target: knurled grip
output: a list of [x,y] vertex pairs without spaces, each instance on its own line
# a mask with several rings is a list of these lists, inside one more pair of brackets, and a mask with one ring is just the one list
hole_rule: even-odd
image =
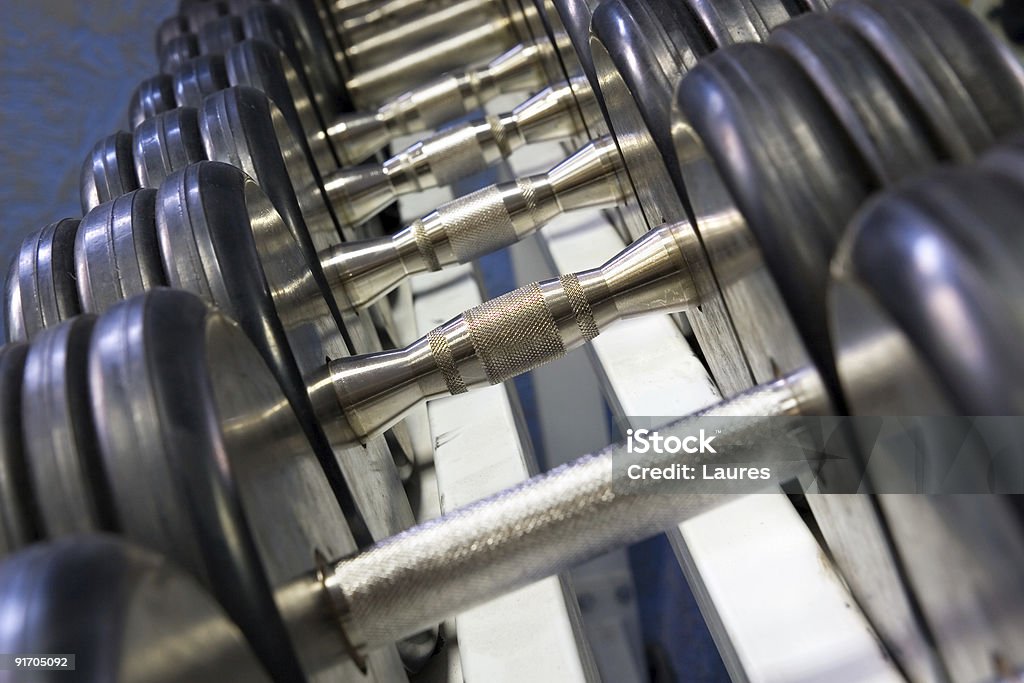
[[441,219],[453,254],[460,263],[468,263],[483,255],[494,252],[517,242],[519,238],[511,216],[497,186],[490,186],[453,200],[438,207],[435,211]]
[[466,104],[462,96],[460,79],[455,74],[413,90],[407,96],[412,109],[417,112],[424,128],[432,129],[467,114]]
[[536,282],[486,302],[463,313],[473,346],[490,382],[494,384],[503,382],[564,355],[565,349],[559,329]]
[[476,132],[476,126],[469,124],[449,129],[422,142],[422,152],[429,160],[431,172],[439,186],[446,186],[488,168],[488,163]]

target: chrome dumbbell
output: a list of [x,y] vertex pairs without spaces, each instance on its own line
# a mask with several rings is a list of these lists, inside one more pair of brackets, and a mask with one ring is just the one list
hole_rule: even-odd
[[[896,412],[909,415],[938,405],[975,414],[1018,414],[1022,408],[1016,390],[1024,376],[1013,350],[1022,325],[1006,277],[1014,279],[1023,259],[1011,218],[1018,212],[1024,180],[1019,154],[1012,164],[1003,159],[990,170],[975,168],[926,179],[874,205],[854,223],[832,267],[830,323],[836,334],[836,359],[844,397],[833,396],[813,365],[661,429],[664,434],[690,435],[706,418],[737,417],[721,440],[756,438],[775,416],[829,414],[839,404],[857,405],[883,392]],[[729,500],[721,487],[704,496],[701,488],[653,492],[650,483],[632,481],[611,462],[626,449],[618,445],[413,530],[353,557],[325,564],[281,590],[280,615],[308,672],[344,657],[377,672],[373,656],[399,638],[446,615],[452,615],[620,545],[641,539]],[[180,383],[155,380],[171,373],[164,363],[131,361],[138,358],[162,359],[161,350],[177,341],[161,333],[171,320],[201,360],[186,377],[211,376],[188,400],[205,408],[233,393],[216,387],[234,380],[209,359],[240,356],[234,345],[245,341],[215,312],[172,301],[170,292],[125,303],[100,320],[91,343],[89,364],[103,363],[113,377],[125,379],[93,388],[97,412],[123,414],[127,388],[133,400],[144,394],[167,401],[181,395]],[[952,298],[980,314],[954,324],[930,305],[937,274],[926,264],[914,269],[921,241],[942,250],[942,282]],[[863,365],[865,340],[899,339],[905,352],[884,376]],[[755,462],[778,467],[769,486],[822,465],[813,459],[793,463],[770,448],[750,454]],[[662,454],[643,460],[648,466],[699,465],[708,458]],[[979,357],[993,372],[994,386],[981,379],[966,385],[957,380],[977,370]],[[162,448],[143,449],[141,468],[161,472]],[[119,452],[138,460],[139,450],[126,451],[111,439],[105,457],[117,462]],[[959,342],[963,324],[983,346],[966,350]],[[163,537],[131,533],[137,541],[173,550]],[[932,209],[953,197],[959,208],[939,219]],[[170,479],[149,477],[159,491]],[[996,391],[973,392],[980,383]],[[143,444],[156,437],[139,431]],[[335,610],[324,610],[324,595]],[[205,432],[220,443],[216,430]],[[259,430],[260,421],[246,422]]]

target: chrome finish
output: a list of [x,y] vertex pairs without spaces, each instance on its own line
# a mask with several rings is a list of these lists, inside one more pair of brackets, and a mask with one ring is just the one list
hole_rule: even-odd
[[538,43],[516,45],[484,66],[453,72],[395,97],[370,112],[344,115],[329,126],[325,134],[335,146],[343,163],[352,164],[363,161],[401,135],[431,130],[471,112],[501,93],[532,90],[542,86],[548,74],[544,64],[552,58],[544,44]]
[[141,226],[155,226],[156,190],[144,189],[132,192],[95,208],[82,219],[75,237],[75,273],[79,298],[83,312],[100,313],[119,302],[156,287],[165,286],[167,282],[161,262],[155,229],[145,230]]
[[35,337],[27,355],[22,390],[22,424],[28,479],[39,517],[40,530],[44,537],[53,538],[93,531],[116,529],[116,521],[100,460],[98,443],[87,394],[86,358],[94,323],[94,316],[78,316],[73,319],[41,332]]
[[529,285],[470,310],[444,324],[404,349],[332,361],[316,375],[310,389],[316,411],[336,442],[363,441],[401,419],[408,410],[420,402],[443,395],[463,393],[471,388],[499,383],[553,360],[591,340],[614,321],[653,312],[675,312],[699,303],[699,293],[693,288],[687,265],[688,255],[699,249],[687,225],[676,224],[652,231],[601,267]]
[[505,16],[456,35],[423,47],[415,52],[397,58],[391,62],[351,75],[346,82],[346,88],[356,107],[364,110],[411,89],[425,80],[464,65],[491,59],[511,48],[524,40],[514,31],[514,22]]
[[[416,631],[445,615],[453,615],[616,548],[645,538],[729,500],[728,496],[667,492],[653,495],[642,483],[627,481],[624,474],[612,468],[612,459],[626,447],[618,444],[452,513],[334,565],[324,583],[339,613],[341,628],[352,643],[362,651],[369,651]],[[693,420],[711,416],[778,416],[795,414],[801,407],[784,379],[660,428],[662,435],[693,433]],[[699,465],[707,456],[653,455],[650,466],[663,466],[679,462]],[[755,433],[768,417],[751,417],[735,429]],[[765,448],[766,463],[779,456]],[[809,465],[801,461],[799,472]]]
[[571,88],[567,83],[546,88],[507,114],[482,117],[444,130],[415,144],[393,156],[380,165],[374,164],[340,170],[324,178],[324,185],[329,199],[344,222],[351,226],[359,225],[380,212],[400,196],[440,186],[453,184],[485,169],[527,144],[547,140],[567,138],[583,130]]
[[168,175],[192,163],[206,159],[199,131],[198,112],[192,107],[183,106],[144,120],[133,132],[133,155],[135,174],[140,187],[147,188],[157,188]]
[[[110,492],[108,499],[117,512],[118,529],[135,542],[167,554],[207,586],[247,638],[257,656],[276,679],[297,680],[316,672],[316,664],[303,659],[302,648],[281,618],[282,598],[277,594],[294,576],[316,570],[315,552],[347,554],[355,549],[353,538],[309,442],[276,379],[238,325],[186,293],[161,289],[114,307],[98,320],[88,355],[89,396]],[[402,674],[393,649],[387,649],[376,661],[391,665],[373,680],[393,680]],[[335,662],[334,676],[352,675],[352,664]]]
[[74,242],[79,220],[65,219],[27,236],[21,245],[9,269],[5,283],[4,301],[5,309],[5,326],[8,341],[29,341],[39,332],[79,313],[80,307],[74,280]]
[[488,187],[447,203],[390,237],[342,244],[322,253],[321,262],[332,288],[344,292],[344,298],[357,308],[368,306],[399,284],[409,274],[437,270],[447,265],[469,262],[485,254],[509,245],[531,233],[562,213],[583,208],[613,207],[623,201],[627,191],[622,185],[621,159],[612,139],[603,138],[587,145],[547,172]]
[[362,39],[340,34],[341,40],[346,43],[342,54],[335,57],[344,62],[351,73],[357,73],[379,66],[401,55],[417,50],[425,43],[444,35],[451,36],[493,20],[500,20],[504,8],[502,3],[491,0],[459,0],[448,5],[408,20],[393,28],[379,31]]
[[129,120],[132,130],[146,119],[171,109],[176,106],[173,78],[166,74],[160,74],[142,82],[132,94],[129,104]]
[[121,131],[98,141],[82,164],[79,183],[81,206],[84,213],[101,203],[105,202],[138,188],[138,182],[133,171],[132,138],[128,133]]

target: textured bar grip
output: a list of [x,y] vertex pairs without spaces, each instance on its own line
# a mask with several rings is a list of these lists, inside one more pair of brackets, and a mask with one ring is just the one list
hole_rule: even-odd
[[564,355],[565,349],[558,327],[546,304],[538,284],[534,283],[493,299],[467,311],[463,315],[469,329],[471,340],[490,382],[496,385]]
[[489,186],[480,190],[439,206],[435,211],[443,222],[446,235],[453,253],[460,263],[468,263],[481,256],[514,244],[519,238],[511,217],[497,186]]
[[433,129],[444,123],[463,116],[468,113],[461,91],[460,77],[452,75],[411,91],[407,95],[411,108],[415,110],[426,129]]
[[478,138],[475,125],[466,124],[444,131],[422,142],[422,152],[429,159],[430,169],[438,185],[445,186],[488,168],[489,166]]

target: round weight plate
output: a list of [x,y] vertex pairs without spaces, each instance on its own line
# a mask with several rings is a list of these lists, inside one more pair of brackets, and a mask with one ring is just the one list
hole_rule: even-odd
[[[810,354],[827,380],[831,380],[832,355],[825,322],[825,291],[828,280],[828,265],[843,228],[874,187],[870,173],[825,101],[795,62],[775,49],[758,44],[742,44],[707,56],[681,83],[677,98],[682,112],[703,143],[731,197],[749,227]],[[719,281],[728,281],[729,274],[718,272]]]
[[318,252],[340,243],[341,234],[328,204],[310,167],[310,160],[302,155],[301,148],[294,140],[283,116],[265,94],[249,87],[234,87],[208,96],[200,111],[199,124],[208,159],[228,163],[243,170],[259,184],[288,225],[297,241],[309,250],[308,257],[314,261]]
[[27,349],[25,344],[8,344],[0,348],[0,559],[39,538],[40,534],[30,487],[22,439],[22,427],[21,395]]
[[41,330],[54,325],[81,312],[74,278],[74,242],[79,223],[77,219],[65,219],[27,236],[23,242],[8,274],[5,295],[5,317],[8,339],[12,341],[23,341],[31,339]]
[[158,62],[162,73],[171,74],[182,65],[200,54],[198,40],[194,32],[174,38],[169,41],[158,55]]
[[200,53],[204,55],[221,55],[235,44],[246,38],[244,28],[241,18],[234,16],[224,16],[203,25],[197,31],[198,44]]
[[645,3],[628,0],[611,0],[600,5],[594,12],[591,45],[594,62],[612,128],[648,221],[650,227],[683,219],[685,194],[671,136],[671,116],[672,96],[679,79],[713,48],[703,37],[692,15],[680,3]]
[[910,0],[905,6],[924,31],[931,36],[948,61],[996,140],[1024,130],[1024,67],[1008,46],[991,31],[976,14],[953,0]]
[[322,123],[339,112],[340,101],[345,100],[341,85],[336,79],[331,79],[332,88],[325,79],[325,74],[329,75],[330,71],[321,58],[315,59],[298,33],[293,16],[284,8],[266,3],[258,3],[249,9],[243,16],[247,38],[264,40],[277,46],[291,63],[305,88],[308,96],[315,105]]
[[108,201],[137,188],[138,184],[134,171],[132,148],[132,136],[124,131],[120,131],[97,142],[92,149],[82,165],[80,176],[80,196],[83,215],[100,203]]
[[216,91],[229,87],[228,79],[223,58],[220,54],[207,54],[191,60],[182,65],[173,75],[175,98],[178,106],[198,107],[205,96]]
[[[1018,295],[1024,288],[1024,262],[1019,217],[1023,209],[1024,183],[997,170],[976,167],[938,172],[877,199],[852,224],[834,265],[836,280],[831,290],[832,328],[840,353],[837,364],[852,408],[866,414],[913,415],[951,414],[968,415],[1024,415],[1024,362],[1018,350],[1024,332],[1024,307]],[[886,368],[881,382],[878,367]]]
[[90,531],[115,529],[106,483],[99,458],[94,427],[90,410],[86,369],[87,352],[94,321],[92,316],[83,315],[41,332],[34,340],[27,355],[22,393],[22,423],[24,446],[31,485],[38,508],[42,533],[49,538]]
[[301,680],[301,666],[274,599],[276,589],[314,570],[316,550],[330,557],[354,551],[355,545],[317,461],[290,406],[273,375],[239,326],[189,294],[172,290],[157,290],[114,307],[99,320],[88,362],[102,456],[111,481],[112,499],[126,536],[177,559],[204,582],[245,634],[258,656],[278,680]]
[[938,28],[928,17],[927,24],[916,21],[917,10],[905,7],[905,3],[868,0],[851,0],[837,5],[832,15],[846,21],[866,39],[897,75],[906,89],[916,100],[934,135],[939,141],[945,157],[961,162],[971,161],[977,153],[992,143],[992,132],[979,109],[931,33]]
[[141,187],[155,188],[171,173],[197,161],[206,159],[198,123],[198,112],[191,107],[180,107],[148,119],[135,129],[133,136],[135,172]]
[[762,42],[768,38],[768,28],[763,22],[760,15],[754,7],[751,0],[685,0],[688,5],[714,43],[717,48],[737,43]]
[[155,212],[156,190],[143,188],[93,209],[83,219],[79,227],[75,243],[75,266],[78,290],[83,310],[92,313],[100,313],[116,303],[158,286],[166,285],[157,242]]
[[294,138],[302,145],[309,145],[311,155],[321,172],[333,170],[340,166],[337,156],[316,115],[314,106],[308,97],[295,70],[277,47],[264,41],[256,40],[246,40],[232,47],[225,55],[226,68],[230,82],[236,85],[252,87],[265,93],[280,110],[287,122]]
[[[19,619],[0,626],[0,647],[9,652],[75,653],[75,675],[83,680],[168,682],[184,680],[211,683],[227,680],[269,680],[234,624],[203,589],[164,558],[110,537],[96,535],[58,541],[29,548],[0,566],[0,611],[19,614]],[[47,671],[30,680],[64,680],[66,671]]]
[[879,185],[888,185],[918,173],[936,164],[938,159],[916,105],[870,47],[850,28],[823,15],[807,15],[793,20],[774,31],[768,43],[789,53],[816,85],[857,145]]
[[304,378],[313,376],[327,358],[340,358],[349,354],[330,305],[311,270],[305,254],[259,187],[235,167],[213,162],[200,162],[170,176],[157,193],[157,228],[165,272],[172,287],[184,289],[221,308],[241,324],[281,384],[322,461],[355,530],[363,529],[320,425],[316,424]]
[[167,44],[172,40],[183,35],[188,34],[191,30],[187,18],[179,14],[164,19],[158,26],[155,36],[155,54],[160,55]]
[[174,108],[176,104],[172,77],[166,74],[159,74],[142,82],[133,93],[129,105],[129,118],[130,124],[133,129],[148,118]]

